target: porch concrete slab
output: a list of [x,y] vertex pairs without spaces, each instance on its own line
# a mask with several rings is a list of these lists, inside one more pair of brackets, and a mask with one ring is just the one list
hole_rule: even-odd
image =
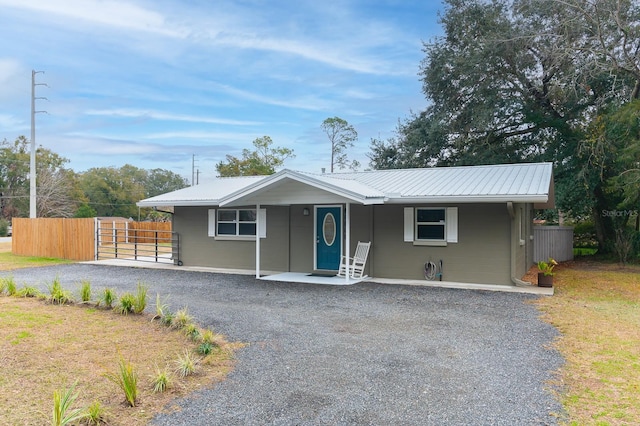
[[367,278],[356,279],[352,278],[346,279],[344,277],[332,276],[321,276],[308,273],[299,273],[287,272],[285,273],[281,273],[260,277],[261,280],[270,281],[290,282],[315,284],[332,285],[352,285],[366,280]]
[[[270,281],[338,285],[353,285],[364,281],[382,284],[415,286],[473,290],[479,290],[552,296],[555,288],[548,288],[538,287],[534,285],[528,286],[500,285],[473,283],[464,283],[444,281],[412,280],[368,277],[360,280],[350,279],[349,284],[345,283],[344,278],[334,277],[310,276],[311,273],[297,273],[273,271],[262,271],[261,280]],[[152,257],[149,262],[131,259],[110,259],[80,262],[86,264],[154,269],[179,270],[188,271],[255,276],[255,270],[243,269],[216,268],[197,266],[182,266],[174,265],[172,260],[167,258],[160,262],[154,262]]]
[[554,287],[546,288],[533,285],[516,286],[514,285],[498,285],[490,284],[468,283],[441,281],[417,280],[378,278],[373,277],[369,281],[384,284],[405,285],[442,288],[460,289],[493,291],[552,296],[554,293]]

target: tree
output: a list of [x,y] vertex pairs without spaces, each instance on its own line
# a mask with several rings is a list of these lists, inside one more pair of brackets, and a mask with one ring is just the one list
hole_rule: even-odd
[[345,152],[349,147],[353,147],[358,136],[356,131],[353,126],[343,119],[338,117],[324,119],[321,125],[322,130],[326,133],[331,144],[331,163],[330,172],[334,173],[334,166],[343,169],[348,167],[354,170],[358,168],[360,164],[355,160],[349,161]]
[[[386,141],[372,140],[371,164],[373,168],[392,167],[502,163],[529,161],[551,161],[555,162],[557,202],[563,210],[576,215],[590,214],[598,228],[601,249],[606,250],[606,242],[615,238],[609,218],[595,217],[603,205],[617,205],[620,190],[611,191],[612,177],[594,173],[589,139],[594,136],[594,122],[640,95],[640,25],[640,8],[636,3],[623,0],[449,0],[441,20],[446,34],[424,45],[425,56],[421,68],[423,91],[430,104],[428,108],[398,125],[397,136]],[[612,174],[631,176],[626,172],[633,164],[632,159],[608,169]],[[616,151],[614,138],[597,138],[605,150]],[[603,126],[613,125],[611,121],[601,120]]]
[[37,193],[37,201],[36,205],[37,217],[63,217],[61,218],[73,217],[77,209],[75,200],[72,198],[73,190],[73,180],[75,176],[73,172],[69,170],[58,170],[54,171],[48,170],[43,170],[37,177],[38,186]]
[[89,202],[90,206],[96,210],[96,216],[137,217],[138,209],[135,203],[145,197],[144,180],[144,171],[128,164],[121,168],[109,167],[92,168],[79,175],[80,186]]
[[85,203],[79,206],[74,215],[75,218],[92,218],[97,216],[97,214],[96,210],[92,208],[92,207]]
[[127,164],[119,168],[111,167],[93,168],[79,174],[79,181],[88,210],[85,206],[76,214],[87,215],[93,208],[94,216],[107,216],[136,217],[140,214],[145,216],[149,214],[149,209],[139,210],[136,203],[142,199],[187,187],[187,180],[173,172],[162,169],[153,169],[149,171]]
[[255,150],[243,149],[241,158],[229,155],[226,156],[226,162],[220,162],[215,166],[219,176],[223,177],[236,176],[245,176],[268,175],[275,173],[277,167],[281,167],[286,159],[295,157],[293,150],[280,147],[272,148],[273,140],[268,136],[264,136],[254,140],[253,143]]
[[145,193],[146,198],[152,197],[187,187],[188,183],[187,179],[171,171],[159,168],[155,168],[147,172],[147,174],[144,185],[146,194]]
[[[38,217],[68,217],[75,209],[74,191],[75,179],[73,172],[63,167],[69,160],[39,145],[36,151],[36,179],[37,189],[36,212]],[[30,197],[30,143],[24,136],[20,136],[13,143],[3,140],[0,144],[0,190],[3,194],[3,204],[2,215],[7,218],[28,216]]]

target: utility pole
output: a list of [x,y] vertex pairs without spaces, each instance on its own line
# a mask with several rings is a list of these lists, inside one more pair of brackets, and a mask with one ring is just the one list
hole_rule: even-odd
[[45,72],[32,70],[31,111],[31,145],[30,168],[30,218],[36,218],[37,215],[36,210],[36,202],[37,198],[36,193],[36,156],[35,133],[35,114],[45,112],[47,111],[35,111],[35,103],[36,99],[48,99],[44,97],[35,97],[35,87],[39,85],[47,86],[46,83],[36,83],[35,78],[36,74]]
[[191,186],[197,185],[196,184],[196,175],[195,162],[196,164],[195,154],[192,154],[192,173]]

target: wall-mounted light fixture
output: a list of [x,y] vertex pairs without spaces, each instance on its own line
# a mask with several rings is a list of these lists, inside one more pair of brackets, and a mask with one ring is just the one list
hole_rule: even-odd
[[303,207],[303,216],[309,216],[310,212],[310,210],[309,209],[305,207],[304,209]]

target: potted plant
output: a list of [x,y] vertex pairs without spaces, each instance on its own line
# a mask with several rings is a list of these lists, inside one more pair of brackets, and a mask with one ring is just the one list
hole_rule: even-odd
[[539,261],[537,264],[539,270],[538,277],[538,287],[553,287],[553,277],[554,273],[553,271],[554,267],[559,264],[551,257],[546,261]]

